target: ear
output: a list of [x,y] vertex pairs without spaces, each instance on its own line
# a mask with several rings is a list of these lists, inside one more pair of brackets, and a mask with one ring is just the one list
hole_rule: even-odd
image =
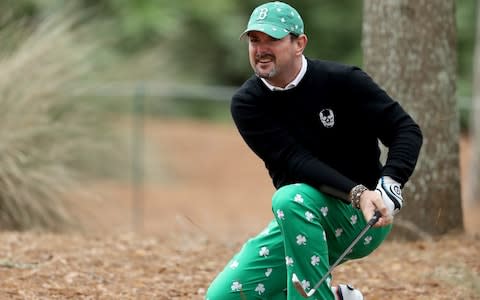
[[305,34],[301,34],[295,39],[296,47],[296,54],[301,55],[305,49],[308,42],[308,39],[306,35]]

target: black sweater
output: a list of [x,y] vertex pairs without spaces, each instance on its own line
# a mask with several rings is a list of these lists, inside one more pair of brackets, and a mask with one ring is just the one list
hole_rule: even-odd
[[[303,182],[343,199],[355,185],[360,183],[374,189],[380,176],[388,175],[404,185],[414,170],[422,143],[422,135],[419,127],[397,102],[393,100],[364,72],[356,67],[325,61],[307,59],[307,72],[297,87],[283,91],[270,91],[257,76],[251,76],[232,97],[231,112],[235,123],[241,135],[251,149],[263,160],[276,188],[289,184]],[[386,166],[381,166],[378,139],[389,148]]]

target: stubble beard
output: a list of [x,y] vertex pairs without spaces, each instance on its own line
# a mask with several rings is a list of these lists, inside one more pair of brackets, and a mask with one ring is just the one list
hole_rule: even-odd
[[256,68],[255,71],[255,73],[258,77],[266,79],[270,79],[274,77],[277,73],[277,72],[276,68],[273,68],[269,71],[268,72],[262,71],[258,68]]
[[[271,54],[267,53],[264,53],[256,55],[255,60],[256,64],[255,69],[255,74],[259,77],[266,79],[270,79],[277,75],[278,71],[275,64],[275,56]],[[260,61],[263,59],[271,59],[272,68],[268,71],[262,70]]]

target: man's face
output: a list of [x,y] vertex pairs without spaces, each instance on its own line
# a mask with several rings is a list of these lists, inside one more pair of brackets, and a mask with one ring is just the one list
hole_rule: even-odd
[[264,78],[273,84],[278,83],[282,83],[286,80],[289,80],[292,72],[295,72],[294,67],[295,59],[298,54],[297,46],[294,40],[288,35],[282,39],[275,39],[262,32],[254,31],[248,32],[249,50],[249,57],[250,63],[253,69],[258,76]]

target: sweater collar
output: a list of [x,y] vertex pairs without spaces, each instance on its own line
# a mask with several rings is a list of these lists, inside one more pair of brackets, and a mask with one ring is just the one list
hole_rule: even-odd
[[268,81],[263,78],[260,78],[267,87],[272,91],[282,91],[291,89],[297,86],[303,78],[307,70],[307,61],[304,55],[302,55],[302,66],[299,73],[297,75],[289,84],[287,84],[285,88],[273,86]]

